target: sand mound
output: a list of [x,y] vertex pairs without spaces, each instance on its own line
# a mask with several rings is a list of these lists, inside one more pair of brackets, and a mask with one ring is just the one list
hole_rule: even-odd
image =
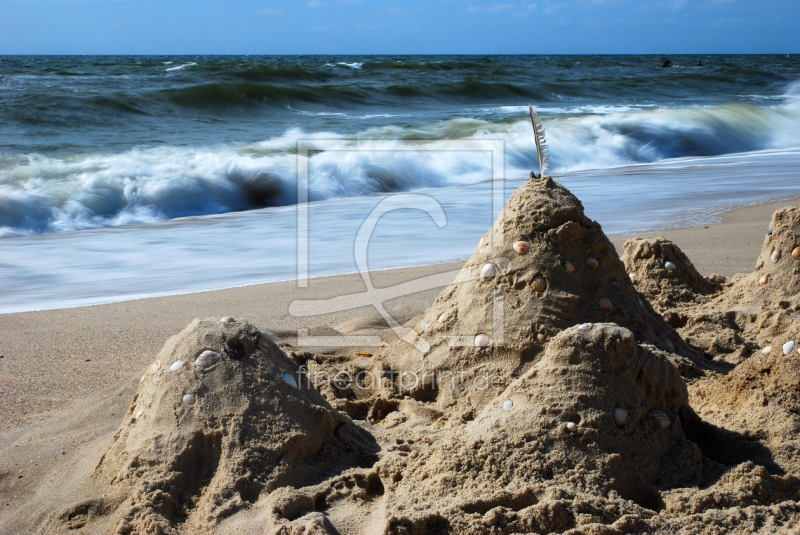
[[[298,388],[297,365],[252,325],[228,319],[195,321],[165,344],[156,362],[145,375],[111,446],[100,462],[93,477],[111,487],[111,492],[123,491],[127,497],[119,507],[118,533],[177,533],[179,528],[203,532],[221,519],[258,500],[259,496],[284,486],[300,486],[316,483],[370,458],[366,435],[332,408],[313,388]],[[194,365],[197,359],[206,359],[207,368]]]
[[[690,375],[697,371],[688,359],[696,359],[695,354],[635,290],[616,252],[599,225],[585,216],[582,203],[565,188],[549,178],[526,183],[514,193],[488,235],[482,239],[455,282],[440,294],[435,303],[416,326],[416,331],[431,347],[424,355],[406,342],[395,343],[386,353],[395,370],[435,377],[443,372],[458,374],[461,379],[470,379],[479,374],[497,378],[498,383],[520,375],[536,360],[550,339],[565,329],[581,323],[613,322],[630,330],[637,341],[673,353],[683,372]],[[420,399],[434,399],[446,406],[456,399],[468,396],[473,407],[479,408],[493,397],[489,391],[480,392],[435,386],[431,381],[414,377],[411,388],[401,380],[399,390]],[[478,347],[480,335],[485,335],[486,347]]]
[[[614,522],[621,514],[609,512],[597,497],[610,494],[616,510],[660,509],[659,490],[696,481],[702,470],[702,454],[698,448],[684,437],[680,419],[690,411],[685,383],[665,354],[638,345],[630,331],[612,324],[596,324],[583,328],[575,327],[562,331],[549,342],[542,358],[523,376],[514,382],[472,422],[409,462],[394,492],[415,498],[396,502],[395,530],[431,523],[431,510],[441,517],[439,522],[467,530],[478,512],[478,524],[485,523],[488,516],[503,527],[492,532],[487,525],[482,531],[496,533],[559,531],[586,522]],[[583,507],[560,507],[556,515],[552,509],[555,496],[583,503]]]
[[624,254],[622,259],[637,290],[646,296],[656,310],[662,311],[682,303],[696,303],[699,298],[717,293],[722,289],[721,283],[725,280],[717,275],[707,279],[700,274],[679,247],[661,235],[653,240],[641,239],[630,239],[624,245]]

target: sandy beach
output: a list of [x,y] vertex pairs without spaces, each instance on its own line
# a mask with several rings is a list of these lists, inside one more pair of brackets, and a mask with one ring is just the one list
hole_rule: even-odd
[[[84,472],[91,468],[84,464],[100,454],[124,415],[141,377],[156,357],[167,339],[180,331],[195,318],[225,318],[246,319],[277,342],[290,353],[309,349],[319,356],[327,354],[338,363],[347,358],[357,359],[364,347],[298,347],[297,330],[307,328],[310,336],[339,336],[353,332],[378,334],[391,344],[394,336],[372,306],[363,306],[340,312],[300,318],[289,314],[289,304],[298,299],[324,299],[363,292],[366,285],[359,274],[312,279],[308,288],[300,288],[292,281],[78,308],[0,315],[0,405],[0,448],[5,452],[0,458],[1,518],[23,514],[26,506],[40,512],[48,507],[62,507],[53,497],[60,483],[53,470],[57,465]],[[707,277],[714,273],[727,277],[753,270],[774,210],[799,204],[800,198],[744,208],[725,213],[717,224],[610,239],[621,258],[624,244],[630,238],[653,238],[661,234],[681,248],[701,274]],[[432,275],[442,275],[443,287],[459,273],[462,262],[372,273],[375,288],[387,288]],[[386,308],[399,323],[416,324],[443,288],[425,290],[387,301]],[[100,522],[91,532],[103,532],[110,527]],[[362,517],[353,533],[363,531],[366,520]],[[242,525],[258,525],[244,520]]]

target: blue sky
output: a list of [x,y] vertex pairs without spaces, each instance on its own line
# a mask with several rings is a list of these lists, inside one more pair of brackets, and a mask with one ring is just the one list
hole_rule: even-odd
[[535,1],[431,0],[427,1],[321,0],[290,2],[263,0],[0,0],[0,54],[351,54],[588,53],[800,53],[800,0],[543,0]]

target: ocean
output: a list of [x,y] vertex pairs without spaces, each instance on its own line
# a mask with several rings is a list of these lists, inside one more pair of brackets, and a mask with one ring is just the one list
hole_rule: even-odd
[[[377,220],[366,255],[372,270],[460,260],[469,256],[498,213],[491,192],[507,197],[539,167],[527,107],[531,103],[542,118],[550,149],[550,173],[582,199],[588,215],[601,223],[610,236],[707,223],[727,209],[800,195],[800,55],[671,56],[672,67],[664,68],[658,56],[0,56],[0,313],[69,307],[294,279],[302,262],[312,277],[357,271],[355,237],[371,213],[389,199],[397,207]],[[308,237],[298,249],[299,170],[307,173]],[[502,144],[500,169],[485,149],[486,143]],[[427,150],[426,141],[453,142],[460,150]],[[426,203],[440,207],[439,220]]]

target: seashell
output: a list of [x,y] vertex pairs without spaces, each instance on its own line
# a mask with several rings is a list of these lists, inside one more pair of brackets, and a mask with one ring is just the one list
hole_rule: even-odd
[[496,270],[493,264],[487,262],[482,268],[480,274],[480,281],[485,282],[486,280],[494,278],[496,274]]
[[508,410],[510,410],[513,406],[513,402],[510,400],[506,400],[508,401],[503,402],[503,409]]
[[142,415],[143,413],[143,409],[141,409],[135,414],[134,419],[138,420]]
[[615,422],[617,426],[623,426],[627,423],[628,419],[627,411],[623,407],[618,407],[613,410],[613,417]]
[[257,341],[257,346],[261,349],[266,352],[269,352],[269,338],[265,336],[262,332]]
[[665,261],[664,267],[669,270],[673,270],[677,269],[677,267],[673,262],[669,261],[667,261],[666,263]]
[[483,245],[479,251],[480,254],[482,254],[486,252],[488,250],[489,246],[488,244],[484,245]]
[[544,292],[547,288],[547,284],[545,279],[542,275],[537,275],[533,280],[531,284],[534,290],[540,293]]
[[567,422],[565,425],[566,430],[570,432],[577,432],[577,425],[573,422]]
[[537,341],[542,344],[546,342],[547,341],[547,337],[545,334],[541,333],[540,333],[538,334],[537,335]]
[[529,244],[525,241],[518,241],[513,244],[513,247],[514,251],[521,255],[527,254],[530,248]]
[[219,322],[225,324],[233,322],[235,320],[231,317],[224,317],[220,319]]
[[634,273],[631,273],[629,276],[629,277],[631,281],[635,281],[636,278]]
[[450,315],[449,312],[444,312],[438,317],[437,322],[440,323],[444,323],[449,320]]
[[799,246],[794,249],[793,250],[791,254],[794,259],[800,261],[800,246]]
[[298,385],[294,377],[289,373],[284,373],[283,376],[283,381],[287,384],[293,388],[297,389]]
[[641,298],[637,298],[637,301],[640,307],[644,307],[643,300],[642,302]]
[[172,371],[176,371],[182,367],[184,363],[182,362],[184,361],[177,360],[171,365],[169,369]]
[[770,260],[774,263],[778,262],[781,258],[781,250],[779,249],[775,249],[777,250],[774,250],[770,257]]
[[590,322],[585,324],[583,324],[577,327],[580,330],[585,330],[590,328],[591,326]]
[[432,321],[430,320],[426,320],[421,324],[420,329],[423,331],[427,330],[430,325],[431,325]]
[[151,366],[149,369],[148,373],[151,377],[152,376],[157,372],[160,367],[160,360],[156,360]]
[[484,348],[488,346],[489,344],[489,337],[485,334],[478,334],[475,338],[475,345],[478,347]]
[[587,266],[588,264],[591,268],[595,268],[599,267],[599,262],[595,259],[591,257],[590,257],[586,259]]
[[760,350],[763,355],[768,355],[771,351],[772,350],[772,346],[767,346]]
[[206,368],[220,361],[223,357],[218,353],[213,351],[207,350],[201,353],[197,358],[195,362],[195,366],[201,368]]
[[787,341],[783,346],[783,353],[784,355],[788,355],[794,350],[795,346],[795,342],[793,341]]
[[601,298],[598,302],[598,303],[601,307],[605,309],[609,309],[613,308],[613,304],[612,303],[609,299],[605,298]]
[[568,261],[563,261],[563,266],[568,273],[574,273],[576,270],[575,266],[570,262]]
[[671,421],[668,415],[663,411],[659,410],[655,410],[651,412],[653,417],[657,420],[661,427],[661,428],[666,429],[671,425]]
[[195,395],[192,393],[188,393],[183,396],[182,401],[185,404],[191,405],[195,403],[196,399]]
[[774,228],[770,227],[768,229],[767,235],[772,235],[773,233],[773,229]]
[[763,286],[764,285],[768,282],[768,274],[763,274],[758,280],[758,284]]

